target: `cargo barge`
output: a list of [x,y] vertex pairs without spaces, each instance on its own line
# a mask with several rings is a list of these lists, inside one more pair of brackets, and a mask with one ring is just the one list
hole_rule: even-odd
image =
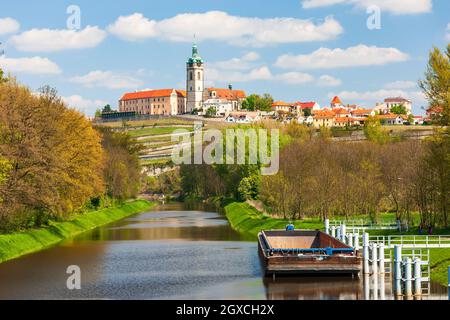
[[314,274],[315,275],[323,274],[336,275],[359,275],[362,268],[362,260],[360,254],[353,248],[323,232],[319,231],[281,230],[261,231],[258,236],[259,246],[259,252],[265,275],[269,276],[277,274],[296,275]]

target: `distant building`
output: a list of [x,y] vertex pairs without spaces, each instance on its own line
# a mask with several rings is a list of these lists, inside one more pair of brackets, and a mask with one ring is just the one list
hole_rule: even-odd
[[384,114],[376,116],[376,119],[379,119],[383,125],[403,125],[408,119],[408,117],[404,115],[390,114]]
[[434,121],[440,117],[443,111],[443,108],[439,106],[435,106],[428,108],[426,111],[427,118],[424,120],[428,122]]
[[420,116],[414,116],[413,121],[414,121],[414,125],[423,125],[424,123],[424,117]]
[[134,112],[138,115],[174,115],[186,113],[186,92],[182,90],[172,89],[161,89],[159,90],[154,90],[140,91],[124,94],[119,101],[119,112]]
[[226,121],[232,123],[252,123],[261,120],[261,116],[260,112],[232,112],[226,117]]
[[246,99],[246,95],[245,91],[239,90],[233,90],[231,83],[227,89],[219,88],[205,88],[203,95],[203,110],[204,114],[210,107],[216,108],[220,114],[224,114],[229,112],[241,110],[243,101]]
[[224,116],[234,111],[235,111],[233,104],[233,102],[225,99],[208,99],[203,102],[203,115],[206,115],[207,113],[210,109],[214,110],[214,115],[217,116]]
[[379,112],[381,114],[390,114],[392,110],[393,107],[402,105],[404,106],[406,110],[408,115],[413,113],[412,112],[412,102],[409,100],[405,99],[401,97],[396,97],[392,98],[386,98],[383,103],[378,103],[375,108],[375,110]]
[[335,96],[331,102],[330,105],[332,109],[337,108],[343,108],[345,107],[342,102],[340,98],[337,96]]
[[305,110],[309,109],[311,112],[314,111],[320,110],[321,108],[319,104],[315,102],[297,102],[293,104],[293,108],[296,113],[299,114],[303,114]]
[[335,113],[329,110],[322,110],[320,111],[315,111],[313,115],[313,126],[317,128],[324,127],[332,127],[334,124],[335,117]]
[[358,109],[350,111],[352,117],[355,118],[366,118],[370,116],[375,116],[375,111],[372,109]]
[[283,101],[277,101],[272,104],[272,110],[278,112],[287,112],[285,113],[291,112],[293,111],[293,107],[291,103],[287,103]]

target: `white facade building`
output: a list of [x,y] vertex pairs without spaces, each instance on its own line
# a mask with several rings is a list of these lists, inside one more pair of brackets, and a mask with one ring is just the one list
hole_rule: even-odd
[[209,99],[203,102],[203,114],[206,115],[207,111],[211,108],[215,109],[215,115],[218,116],[225,116],[225,115],[230,113],[235,110],[234,107],[233,102],[226,99]]

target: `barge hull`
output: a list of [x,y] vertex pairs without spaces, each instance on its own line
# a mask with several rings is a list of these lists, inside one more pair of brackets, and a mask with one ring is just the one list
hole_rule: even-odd
[[[259,254],[265,275],[270,276],[275,274],[286,275],[359,275],[362,265],[361,257],[355,251],[344,251],[344,253],[327,255],[325,254],[301,254],[295,253],[298,248],[294,248],[288,249],[286,248],[274,250],[270,243],[270,237],[279,237],[275,242],[272,238],[272,243],[282,246],[279,240],[287,237],[305,237],[302,239],[292,239],[291,243],[295,241],[303,243],[309,238],[313,246],[319,246],[321,242],[338,249],[347,250],[352,249],[343,243],[319,231],[291,232],[273,231],[259,233]],[[286,249],[285,253],[278,251]],[[311,248],[302,248],[306,251]]]

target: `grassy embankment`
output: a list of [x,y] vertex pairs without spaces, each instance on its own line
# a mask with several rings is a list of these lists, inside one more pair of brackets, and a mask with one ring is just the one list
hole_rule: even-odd
[[[279,229],[283,229],[290,221],[288,220],[272,218],[260,212],[250,205],[246,203],[235,203],[228,204],[225,208],[225,213],[233,229],[248,236],[252,236],[255,240],[258,233],[262,230]],[[430,249],[430,257],[431,279],[443,285],[447,285],[447,268],[450,264],[450,249]],[[316,229],[323,230],[324,226],[322,222],[318,219],[310,219],[294,222],[295,227],[301,229]],[[386,231],[378,231],[373,233],[379,235],[398,234],[398,232]],[[443,230],[435,230],[435,234],[449,234],[450,230]],[[384,222],[393,217],[390,213],[382,216]],[[418,230],[410,230],[407,234],[413,234]],[[357,218],[364,218],[363,215]]]
[[22,232],[4,235],[0,235],[0,263],[28,254],[43,250],[53,246],[66,239],[73,237],[82,233],[124,218],[131,215],[148,209],[155,204],[144,200],[138,200],[115,207],[90,212],[79,216],[73,220],[64,222],[54,222],[48,227],[30,230]]

